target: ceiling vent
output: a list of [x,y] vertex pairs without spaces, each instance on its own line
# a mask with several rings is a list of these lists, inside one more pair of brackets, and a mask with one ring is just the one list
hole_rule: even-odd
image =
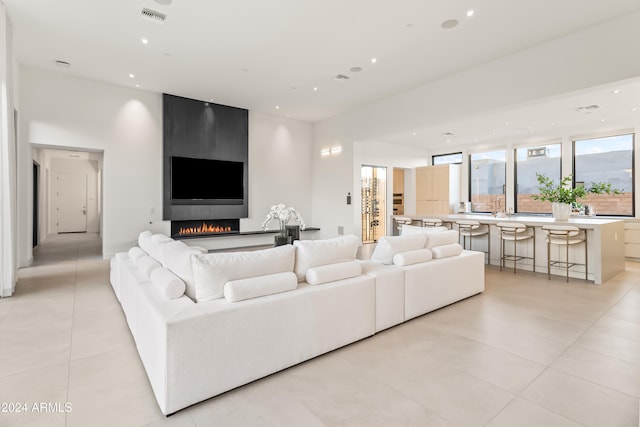
[[576,111],[583,113],[588,114],[600,108],[600,106],[595,104],[591,105],[585,106],[577,108],[576,107]]
[[336,80],[340,81],[347,80],[350,78],[347,76],[342,74],[338,74],[333,77],[334,80]]
[[450,132],[446,132],[442,134],[443,136],[447,137],[451,137],[455,136],[454,133]]
[[166,19],[167,15],[163,13],[153,10],[143,6],[141,9],[140,15],[143,19],[160,24],[163,24]]

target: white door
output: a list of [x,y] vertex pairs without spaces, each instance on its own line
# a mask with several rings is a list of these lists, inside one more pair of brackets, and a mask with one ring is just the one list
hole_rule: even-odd
[[56,178],[57,180],[57,207],[58,225],[57,229],[58,233],[83,232],[87,232],[87,175],[76,173],[59,173]]

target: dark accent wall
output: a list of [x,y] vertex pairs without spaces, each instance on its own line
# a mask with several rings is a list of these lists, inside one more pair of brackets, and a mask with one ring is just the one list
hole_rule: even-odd
[[[185,98],[163,93],[163,220],[184,220],[246,218],[248,214],[248,110]],[[241,204],[188,204],[182,203],[174,205],[171,199],[171,156],[173,156],[244,162],[244,198]],[[223,181],[210,185],[226,185]]]

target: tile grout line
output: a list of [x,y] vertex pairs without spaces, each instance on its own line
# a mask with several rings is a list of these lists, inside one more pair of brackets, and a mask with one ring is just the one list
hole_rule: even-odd
[[[76,251],[74,285],[74,289],[72,317],[69,339],[70,344],[69,347],[69,354],[67,378],[66,397],[66,402],[69,402],[70,376],[71,376],[71,367],[73,344],[73,337],[74,323],[76,315],[77,284],[78,280],[78,261],[80,248],[79,247],[79,241],[77,241]],[[65,411],[65,427],[69,425],[69,421],[68,417],[69,413]]]

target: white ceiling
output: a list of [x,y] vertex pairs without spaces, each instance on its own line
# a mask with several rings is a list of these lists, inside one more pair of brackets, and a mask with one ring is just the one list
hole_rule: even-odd
[[[485,0],[481,2],[469,0],[322,0],[239,0],[226,2],[209,0],[109,0],[4,0],[13,27],[15,54],[20,64],[156,92],[162,92],[311,121],[318,121],[581,29],[640,9],[639,0]],[[553,108],[548,103],[524,106],[518,109],[420,130],[425,134],[456,133],[454,144],[494,139],[510,134],[550,131],[552,116],[563,126],[581,120],[601,120],[600,113],[613,114],[614,107],[627,114],[640,94],[640,86],[633,83],[614,98],[608,88],[602,89],[598,100],[589,94],[575,94],[571,100],[553,100]],[[158,24],[142,19],[139,14],[143,6],[167,14],[165,24]],[[575,107],[593,103],[607,104],[607,108],[591,115],[576,113]],[[444,30],[440,24],[449,19],[459,19],[459,26]],[[55,60],[68,61],[72,67],[65,69],[56,67]],[[337,81],[331,78],[339,73],[349,76],[349,81]],[[539,122],[528,121],[524,118],[540,116]],[[465,13],[472,8],[476,14],[468,18]],[[362,67],[362,72],[351,72],[351,67]],[[396,142],[411,143],[405,137]]]

